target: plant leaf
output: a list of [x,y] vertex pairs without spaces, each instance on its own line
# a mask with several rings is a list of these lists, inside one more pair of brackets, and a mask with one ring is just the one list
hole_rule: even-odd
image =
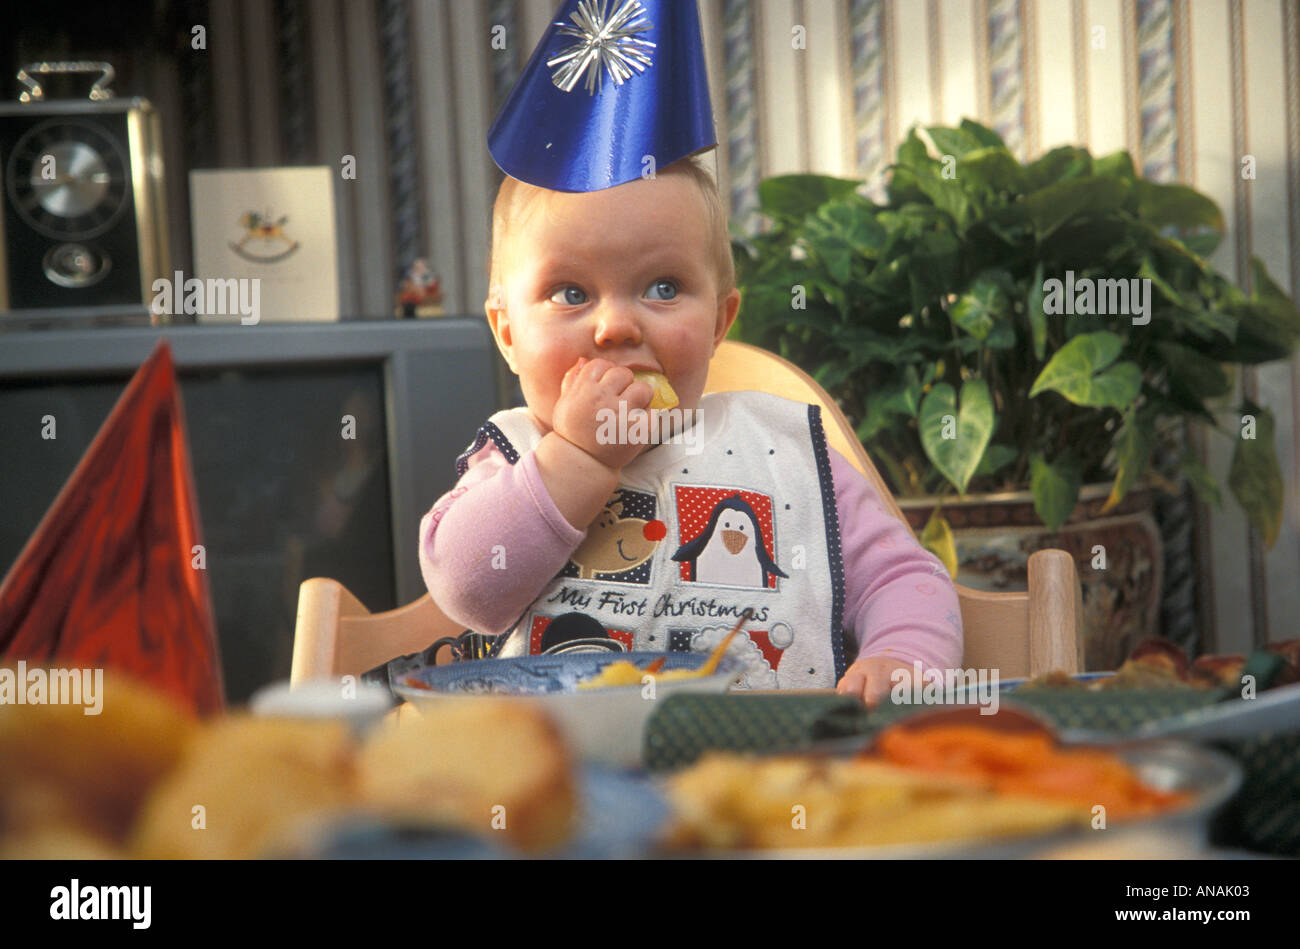
[[855,194],[851,194],[828,202],[805,220],[802,233],[810,252],[825,265],[835,285],[842,286],[852,284],[852,266],[855,255],[874,260],[883,251],[888,239],[888,232],[876,221],[874,204]]
[[1132,187],[1131,183],[1122,178],[1089,176],[1055,183],[1031,194],[1026,199],[1037,237],[1041,242],[1067,222],[1080,215],[1094,216],[1120,208]]
[[1003,321],[1010,309],[1010,302],[999,281],[987,273],[979,276],[951,307],[950,313],[953,323],[977,339],[982,341],[988,338],[995,325]]
[[1033,192],[1059,182],[1091,174],[1092,158],[1087,150],[1073,146],[1065,145],[1051,150],[1030,164],[1026,169],[1028,186]]
[[1092,165],[1093,174],[1101,176],[1110,176],[1124,178],[1131,182],[1137,180],[1137,177],[1131,156],[1127,151],[1120,150],[1105,156],[1094,158]]
[[819,217],[834,225],[853,249],[867,257],[876,258],[888,243],[888,233],[875,217],[876,211],[874,204],[861,196],[854,194],[830,202],[820,210]]
[[1149,279],[1156,290],[1164,297],[1179,308],[1187,309],[1191,307],[1182,294],[1166,281],[1154,266],[1150,256],[1143,258],[1137,275],[1139,279]]
[[1222,212],[1211,198],[1187,186],[1173,183],[1160,183],[1146,179],[1139,179],[1136,184],[1139,217],[1158,228],[1171,226],[1181,231],[1197,232],[1204,228],[1222,236],[1225,227]]
[[1026,313],[1030,326],[1033,350],[1035,359],[1040,361],[1044,358],[1047,329],[1047,320],[1043,307],[1044,295],[1044,266],[1041,260],[1037,264],[1026,305]]
[[939,163],[929,155],[929,151],[925,143],[918,134],[915,126],[910,128],[907,136],[897,149],[896,158],[896,164],[915,170],[930,170]]
[[1123,410],[1137,397],[1141,386],[1141,371],[1137,364],[1127,361],[1114,364],[1124,344],[1123,338],[1107,331],[1077,335],[1059,349],[1048,362],[1034,383],[1029,394],[1030,399],[1045,390],[1056,391],[1075,404],[1090,407],[1112,407]]
[[1119,464],[1110,495],[1102,508],[1103,513],[1112,509],[1121,501],[1147,467],[1154,438],[1154,424],[1148,414],[1131,408],[1125,412],[1123,426],[1113,442]]
[[958,127],[977,141],[981,146],[1006,148],[1005,143],[997,132],[969,118],[964,118]]
[[1241,410],[1243,415],[1254,415],[1256,422],[1254,438],[1242,438],[1239,431],[1228,479],[1230,489],[1244,510],[1250,523],[1263,537],[1266,548],[1271,548],[1277,539],[1282,521],[1284,486],[1275,451],[1275,422],[1270,410],[1245,399]]
[[916,375],[915,369],[908,367],[908,379],[892,384],[872,393],[866,400],[865,415],[854,431],[861,442],[869,441],[882,429],[891,424],[896,417],[913,418],[917,415],[918,401],[922,386]]
[[831,334],[835,344],[843,350],[846,358],[857,368],[880,362],[897,364],[904,361],[915,361],[917,354],[925,352],[929,348],[926,341],[917,334],[881,333],[859,326],[831,326]]
[[1017,448],[1006,445],[990,443],[975,472],[975,476],[990,476],[995,474],[1009,463],[1017,459],[1020,453]]
[[980,147],[979,141],[964,130],[955,128],[934,126],[925,128],[927,133],[942,155],[951,155],[958,158]]
[[1006,148],[987,147],[968,152],[957,162],[957,175],[968,190],[982,189],[996,194],[1005,191],[1014,194],[1025,193],[1027,181],[1023,167]]
[[919,175],[916,180],[916,186],[933,202],[934,206],[948,213],[952,218],[959,232],[964,231],[969,213],[970,200],[959,180],[925,175]]
[[[962,383],[960,411],[956,405],[956,393],[948,382],[935,385],[922,401],[918,420],[921,440],[926,454],[939,471],[963,494],[990,441],[996,420],[988,386],[982,379],[972,378]],[[944,438],[946,427],[956,437]]]
[[1226,394],[1231,388],[1230,380],[1220,364],[1215,360],[1192,349],[1173,342],[1159,341],[1154,345],[1168,367],[1168,381],[1171,389],[1184,399],[1197,401],[1207,398],[1215,398]]
[[1265,266],[1258,258],[1252,257],[1253,291],[1248,301],[1229,304],[1228,309],[1238,320],[1236,341],[1224,357],[1238,362],[1257,363],[1288,358],[1294,349],[1300,334],[1300,313],[1295,304],[1270,277]]
[[1029,243],[1033,238],[1033,227],[1025,203],[1021,201],[1015,203],[995,206],[977,223],[986,228],[1007,244],[1014,247]]
[[800,221],[827,202],[854,192],[861,182],[859,181],[812,174],[796,174],[771,177],[760,181],[758,190],[760,210],[773,216]]
[[1203,258],[1208,258],[1215,252],[1222,240],[1223,235],[1212,231],[1207,230],[1202,232],[1184,234],[1181,241],[1189,250]]
[[1188,331],[1201,339],[1223,348],[1215,350],[1227,361],[1235,361],[1232,351],[1237,336],[1239,321],[1237,317],[1229,313],[1212,310],[1175,308],[1172,312],[1174,319],[1180,324],[1186,327]]
[[1216,479],[1195,456],[1186,455],[1179,466],[1180,473],[1185,477],[1200,501],[1221,508],[1221,497]]
[[839,360],[825,363],[818,367],[812,375],[821,387],[829,391],[834,389],[852,374],[854,367]]
[[1068,449],[1049,464],[1041,453],[1035,452],[1031,457],[1031,489],[1034,496],[1035,510],[1049,530],[1057,530],[1063,525],[1075,508],[1082,480],[1080,465]]
[[922,545],[936,555],[941,561],[951,577],[955,578],[958,570],[958,560],[954,535],[950,525],[940,512],[940,508],[936,507],[927,522],[919,539]]

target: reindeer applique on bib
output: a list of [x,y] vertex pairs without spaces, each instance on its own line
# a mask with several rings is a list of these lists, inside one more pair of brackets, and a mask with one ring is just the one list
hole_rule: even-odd
[[[819,407],[765,393],[745,391],[704,395],[700,403],[693,443],[672,439],[647,450],[623,470],[617,487],[564,568],[546,586],[509,631],[497,655],[511,656],[585,650],[638,651],[710,651],[749,608],[754,618],[744,626],[745,640],[729,650],[747,660],[739,688],[833,688],[848,666],[841,629],[845,587],[833,482]],[[462,476],[470,457],[490,439],[512,464],[543,437],[524,408],[495,413],[456,464]]]

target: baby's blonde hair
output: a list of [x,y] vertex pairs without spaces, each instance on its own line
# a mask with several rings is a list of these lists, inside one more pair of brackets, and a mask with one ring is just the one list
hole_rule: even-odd
[[[682,174],[692,179],[699,188],[706,206],[708,237],[718,282],[718,299],[725,297],[735,286],[735,273],[725,208],[714,178],[703,162],[702,156],[698,154],[683,158],[658,171],[657,175]],[[488,260],[489,295],[502,286],[501,261],[509,226],[525,219],[537,197],[548,192],[506,176],[502,182],[494,204]]]

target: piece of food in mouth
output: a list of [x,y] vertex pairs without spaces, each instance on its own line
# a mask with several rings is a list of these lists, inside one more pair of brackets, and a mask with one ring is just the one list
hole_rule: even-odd
[[653,395],[649,406],[650,410],[656,410],[673,408],[679,404],[679,400],[669,381],[662,373],[649,371],[634,371],[634,381],[647,383],[651,387]]

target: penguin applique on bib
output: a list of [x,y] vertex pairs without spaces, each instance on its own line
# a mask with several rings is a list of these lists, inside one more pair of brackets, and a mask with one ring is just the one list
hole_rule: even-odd
[[697,583],[767,588],[770,576],[787,576],[771,559],[763,542],[764,535],[757,516],[750,504],[737,493],[715,505],[711,513],[708,525],[690,542],[682,545],[672,558],[687,565],[688,579]]

